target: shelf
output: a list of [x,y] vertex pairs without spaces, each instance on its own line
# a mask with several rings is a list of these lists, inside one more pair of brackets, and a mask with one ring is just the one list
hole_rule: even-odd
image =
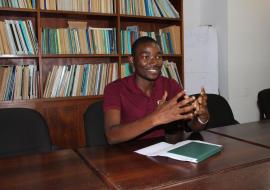
[[90,100],[95,100],[95,99],[99,100],[103,98],[103,95],[95,95],[91,96],[77,96],[67,97],[63,97],[47,98],[42,98],[39,100],[44,102],[48,101],[72,101],[85,100],[92,99]]
[[[182,55],[178,54],[163,54],[162,57],[174,57],[175,58],[182,57]],[[131,56],[131,54],[122,54],[121,57],[126,57]]]
[[120,14],[120,19],[132,19],[130,18],[138,20],[144,20],[148,21],[152,20],[157,21],[155,20],[160,20],[165,21],[163,20],[170,21],[178,21],[179,23],[180,18],[176,18],[162,17],[147,16],[133,15]]
[[0,55],[0,59],[37,59],[38,57],[38,55]]
[[0,7],[0,8],[0,16],[7,15],[15,15],[16,13],[16,16],[36,16],[37,12],[37,10],[35,9],[18,8]]
[[33,104],[45,102],[60,101],[70,101],[87,100],[99,100],[103,98],[103,96],[101,95],[96,95],[94,96],[79,96],[65,97],[47,98],[28,99],[22,100],[3,101],[1,101],[1,104],[0,108],[3,107],[9,107],[9,105],[20,104]]
[[40,99],[36,98],[38,99],[32,99],[18,100],[1,101],[1,104],[0,109],[2,106],[5,107],[9,105],[18,104],[23,104],[36,103],[40,101],[42,99]]
[[47,55],[42,55],[42,58],[92,58],[90,57],[97,58],[101,58],[108,57],[106,58],[114,57],[118,57],[118,55],[116,54],[49,54]]
[[65,11],[47,10],[40,10],[41,17],[61,17],[76,18],[80,19],[85,18],[91,18],[89,17],[96,18],[102,18],[106,19],[111,18],[116,18],[117,16],[116,14],[102,13],[95,13],[83,12],[69,11]]

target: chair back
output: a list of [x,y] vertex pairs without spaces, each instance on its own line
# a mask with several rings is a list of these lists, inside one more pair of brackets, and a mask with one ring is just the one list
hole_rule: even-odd
[[87,109],[84,114],[84,125],[86,138],[86,142],[87,146],[93,146],[108,145],[107,140],[105,135],[104,122],[103,103],[103,101],[99,101],[90,105]]
[[6,108],[4,109],[0,109],[0,157],[12,156],[25,154],[36,153],[50,152],[52,149],[51,141],[48,128],[46,123],[44,119],[40,113],[34,110],[26,108]]
[[264,89],[260,91],[259,90],[257,101],[258,106],[260,115],[260,120],[270,119],[270,89]]
[[[214,94],[207,94],[208,99],[207,100],[207,104],[210,117],[209,121],[206,126],[206,128],[213,128],[225,126],[230,125],[238,124],[239,122],[236,120],[235,119],[233,113],[229,104],[226,100],[225,98],[220,95]],[[200,96],[198,95],[200,94],[195,94],[196,97]]]

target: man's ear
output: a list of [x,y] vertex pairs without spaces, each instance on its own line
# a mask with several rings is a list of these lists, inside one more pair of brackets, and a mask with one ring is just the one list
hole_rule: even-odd
[[130,65],[134,68],[134,57],[133,56],[129,56],[128,59]]

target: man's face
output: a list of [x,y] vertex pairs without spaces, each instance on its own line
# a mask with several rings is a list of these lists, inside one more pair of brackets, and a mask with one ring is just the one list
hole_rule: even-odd
[[138,46],[136,50],[135,57],[133,58],[133,62],[135,69],[136,74],[140,77],[144,79],[149,81],[153,81],[157,79],[159,77],[161,73],[162,63],[162,55],[159,46],[155,43],[143,43]]

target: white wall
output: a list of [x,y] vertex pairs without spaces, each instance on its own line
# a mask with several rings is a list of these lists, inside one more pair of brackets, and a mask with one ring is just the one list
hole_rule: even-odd
[[200,25],[200,19],[201,3],[200,5],[201,0],[183,0],[183,4],[184,13],[183,11],[184,19],[184,28],[187,29],[192,29],[192,28],[197,26]]
[[270,13],[269,9],[270,5],[270,0],[259,0],[261,1],[248,0],[184,0],[184,26],[188,28],[199,25],[212,24],[218,30],[219,50],[219,84],[220,92],[229,102],[236,118],[241,123],[259,120],[258,108],[256,103],[258,91],[264,88],[270,88]]
[[219,69],[219,90],[220,94],[228,100],[229,100],[228,78],[228,59],[227,61],[228,53],[228,38],[227,33],[228,35],[227,6],[227,1],[223,0],[202,0],[201,7],[201,21],[200,21],[202,25],[211,25],[216,28],[218,37],[218,41]]
[[259,116],[256,102],[257,100],[257,94],[259,90],[270,87],[270,21],[269,23],[270,15],[269,9],[270,5],[270,0],[262,0],[258,1],[250,0],[228,0],[228,70],[229,76],[228,78],[230,103],[237,118],[241,122],[245,122],[258,120]]

